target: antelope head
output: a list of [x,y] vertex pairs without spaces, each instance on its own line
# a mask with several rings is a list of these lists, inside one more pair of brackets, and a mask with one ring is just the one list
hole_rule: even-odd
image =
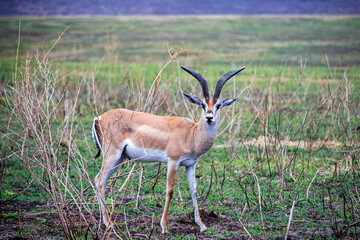
[[197,97],[184,93],[183,94],[187,100],[191,103],[201,106],[202,110],[202,115],[201,120],[207,123],[210,127],[211,125],[216,126],[220,116],[220,110],[224,107],[232,105],[237,99],[237,98],[222,100],[220,100],[220,95],[223,87],[226,82],[232,77],[244,69],[245,67],[235,70],[226,74],[218,80],[213,97],[210,97],[209,92],[207,80],[200,74],[183,66],[180,67],[190,74],[196,79],[198,80],[202,88],[203,92],[204,99],[202,100]]

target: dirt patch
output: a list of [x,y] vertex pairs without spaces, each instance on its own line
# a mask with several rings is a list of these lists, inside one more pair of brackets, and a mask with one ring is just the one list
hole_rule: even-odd
[[[57,216],[56,212],[52,211],[48,205],[44,203],[34,202],[27,202],[15,200],[11,200],[4,202],[0,202],[0,239],[42,239],[46,238],[53,237],[59,238],[59,225],[57,221]],[[36,213],[33,211],[36,210]]]
[[[261,222],[256,222],[255,218],[249,218],[243,222],[244,226],[238,221],[233,220],[231,217],[212,211],[200,210],[201,219],[208,228],[208,232],[201,233],[199,227],[195,222],[192,212],[176,216],[177,215],[170,216],[167,223],[169,234],[161,235],[160,219],[151,218],[142,213],[135,214],[127,217],[119,215],[116,221],[118,228],[116,232],[131,239],[162,239],[177,238],[216,239],[250,239],[243,227],[251,231],[253,239],[283,239],[286,229],[286,224],[279,224],[275,222],[284,215],[288,214],[288,212],[281,214],[274,212],[267,213],[274,221],[264,221],[263,231],[254,234],[255,226],[261,226]],[[65,239],[57,219],[57,213],[52,210],[51,205],[37,202],[26,202],[15,200],[0,203],[1,218],[0,219],[0,239]],[[305,221],[314,223],[308,228],[304,228],[305,220],[294,219],[292,223],[288,239],[312,239],[314,238],[325,239],[334,235],[329,227],[329,219],[325,222],[326,217],[312,212],[311,208],[307,208],[309,209],[305,214],[309,217]],[[101,224],[100,234],[98,237],[105,232],[105,226]],[[116,234],[110,234],[108,239],[117,239]],[[100,220],[100,216],[97,212],[94,217]],[[242,212],[242,209],[233,208],[234,211]],[[345,238],[345,235],[343,239],[355,239],[357,238]],[[301,206],[301,201],[297,206]],[[277,231],[277,235],[273,234]]]
[[[131,219],[127,219],[127,224],[131,227],[129,231],[131,238],[138,239],[158,239],[159,237],[163,239],[172,238],[178,238],[182,236],[185,236],[189,238],[194,237],[197,239],[214,239],[213,235],[208,235],[206,232],[201,234],[199,226],[194,221],[193,213],[189,211],[189,213],[181,215],[172,219],[168,219],[167,226],[169,232],[165,235],[161,235],[160,219],[152,219],[140,217],[136,217]],[[200,215],[203,222],[212,232],[216,232],[220,236],[224,236],[220,239],[247,239],[246,235],[238,232],[242,229],[240,225],[229,218],[223,215],[218,214],[212,211],[209,212],[204,210],[200,210]],[[132,231],[132,229],[137,229],[140,231]],[[123,221],[121,220],[117,222]]]
[[[1,214],[0,221],[0,239],[45,239],[49,238],[64,239],[59,223],[57,213],[47,203],[33,202],[27,202],[16,200],[11,200],[6,202],[0,202],[0,210]],[[145,217],[141,214],[137,216],[129,216],[125,219],[122,215],[117,218],[116,222],[123,226],[124,222],[128,227],[130,237],[136,239],[158,239],[159,237],[165,239],[173,237],[185,236],[189,237],[193,236],[199,239],[214,239],[205,233],[201,233],[199,227],[194,221],[193,212],[182,215],[168,218],[168,227],[169,233],[165,235],[161,235],[160,219],[154,219]],[[201,210],[200,214],[203,221],[206,226],[219,234],[228,234],[232,231],[236,237],[235,232],[238,232],[241,226],[225,216],[212,212]],[[225,238],[222,239],[234,239],[234,237]],[[241,239],[241,236],[237,236],[236,239]],[[111,234],[110,237],[117,237]],[[105,230],[104,225],[101,229]],[[120,232],[124,232],[123,228]]]

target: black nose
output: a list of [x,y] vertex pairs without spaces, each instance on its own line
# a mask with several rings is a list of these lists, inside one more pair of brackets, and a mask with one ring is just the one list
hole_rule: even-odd
[[210,122],[208,123],[212,122],[214,117],[213,112],[212,110],[208,110],[206,114],[206,118],[207,122]]

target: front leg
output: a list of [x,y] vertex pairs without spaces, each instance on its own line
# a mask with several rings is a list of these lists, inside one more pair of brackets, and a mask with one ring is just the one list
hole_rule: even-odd
[[196,183],[195,172],[196,164],[194,164],[194,165],[186,167],[186,173],[189,185],[191,195],[194,208],[194,213],[195,221],[200,227],[200,231],[202,232],[207,230],[206,226],[205,226],[201,220],[198,206],[197,199]]
[[167,168],[167,177],[166,196],[165,205],[160,225],[161,225],[162,231],[163,234],[168,232],[167,229],[166,223],[167,219],[167,215],[169,207],[170,202],[172,198],[174,190],[174,184],[176,176],[178,166],[176,161],[169,160]]

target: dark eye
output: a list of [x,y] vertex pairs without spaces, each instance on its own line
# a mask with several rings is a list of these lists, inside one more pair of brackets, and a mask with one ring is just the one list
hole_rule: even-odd
[[221,106],[221,104],[216,104],[215,107],[216,110],[219,110]]
[[205,110],[206,109],[206,105],[203,103],[202,102],[201,107]]

